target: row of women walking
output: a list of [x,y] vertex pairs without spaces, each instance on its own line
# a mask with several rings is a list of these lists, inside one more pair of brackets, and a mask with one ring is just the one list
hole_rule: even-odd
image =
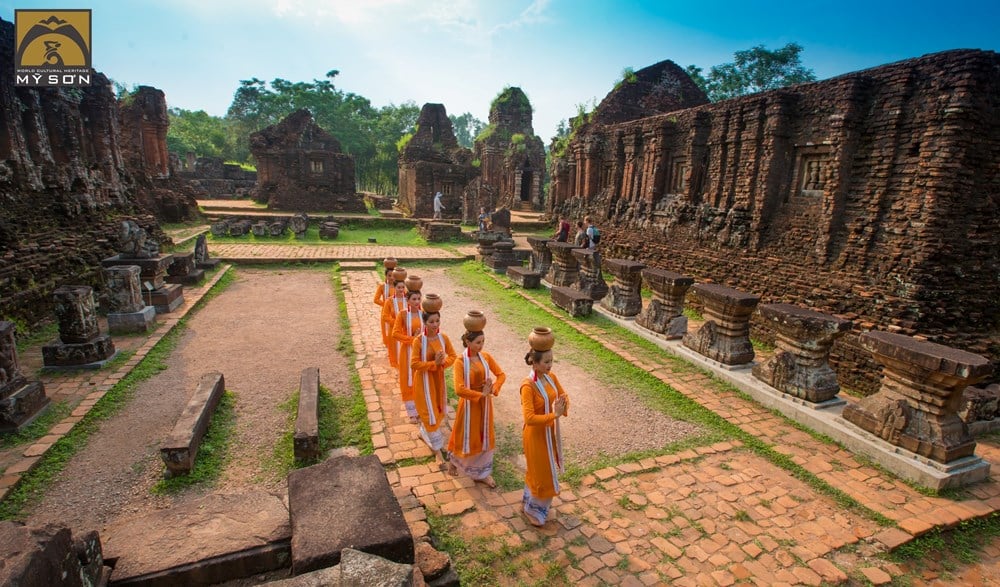
[[[400,393],[410,422],[418,425],[421,438],[431,449],[440,465],[452,475],[461,474],[492,488],[497,485],[492,475],[496,445],[493,398],[499,395],[506,380],[505,372],[489,353],[484,352],[486,316],[480,311],[472,310],[463,318],[462,355],[457,355],[449,338],[441,332],[441,298],[433,293],[421,294],[422,280],[398,267],[394,259],[385,259],[385,280],[376,291],[373,302],[381,307],[381,334],[388,353],[390,365],[397,370]],[[523,420],[523,447],[527,465],[522,510],[530,523],[536,526],[545,525],[552,500],[560,492],[558,477],[564,466],[558,419],[567,415],[569,399],[552,370],[554,337],[548,328],[537,328],[528,336],[529,350],[524,359],[532,370],[519,386]],[[445,373],[450,367],[458,403],[445,447],[445,433],[449,430]]]

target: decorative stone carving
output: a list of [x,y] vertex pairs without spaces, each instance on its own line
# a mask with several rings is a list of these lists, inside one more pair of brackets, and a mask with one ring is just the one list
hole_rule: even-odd
[[654,332],[664,335],[668,339],[679,339],[687,333],[688,322],[687,317],[683,315],[685,294],[694,282],[692,278],[683,276],[677,273],[655,268],[646,268],[641,271],[642,277],[652,292],[652,298],[645,308],[636,319],[637,324]]
[[552,254],[552,263],[545,279],[553,286],[566,287],[574,286],[579,280],[580,266],[572,251],[578,247],[571,243],[551,241],[546,245]]
[[152,329],[155,320],[156,311],[153,305],[145,305],[143,293],[140,282],[140,267],[132,265],[121,265],[104,268],[108,290],[108,326],[111,334],[122,334],[148,332]]
[[288,222],[295,237],[300,239],[305,237],[309,224],[309,217],[304,213],[300,213],[292,216]]
[[177,283],[189,285],[193,285],[201,282],[204,278],[204,270],[197,268],[194,253],[175,253],[171,264],[168,268],[168,276],[164,279],[168,283]]
[[606,259],[603,265],[614,275],[614,279],[609,289],[608,294],[601,302],[602,306],[618,316],[631,317],[638,315],[642,309],[641,287],[642,283],[642,271],[645,267],[644,263],[619,259]]
[[15,339],[15,326],[12,322],[0,321],[0,433],[15,432],[33,420],[51,402],[45,394],[43,384],[37,381],[29,382],[20,371]]
[[764,320],[776,329],[776,353],[765,362],[755,365],[752,370],[754,376],[779,391],[816,403],[832,400],[840,390],[836,375],[829,364],[829,353],[834,341],[852,328],[853,322],[789,304],[767,304],[760,307],[759,311]]
[[937,462],[946,463],[973,455],[976,444],[958,413],[965,387],[982,380],[993,371],[989,361],[982,356],[902,335],[884,332],[868,332],[861,335],[859,341],[862,347],[870,351],[877,362],[882,365],[882,382],[879,391],[844,409],[843,418],[897,446]]
[[100,334],[97,319],[92,287],[87,286],[61,286],[54,291],[55,310],[59,324],[59,340],[42,346],[43,362],[46,367],[84,367],[97,366],[112,357],[116,351],[110,336]]
[[[215,269],[220,263],[219,259],[213,259],[209,257],[207,246],[206,238],[204,234],[198,234],[194,250],[194,257],[197,268],[207,270]],[[257,236],[263,236],[266,232],[266,223],[264,229],[265,232]],[[257,235],[255,229],[253,234]]]
[[493,246],[493,254],[484,262],[489,266],[497,273],[501,274],[505,274],[508,267],[513,266],[520,265],[513,252],[514,244],[512,241],[503,240],[496,242]]
[[573,249],[571,253],[579,265],[578,289],[587,295],[594,301],[600,300],[608,294],[608,287],[601,270],[601,262],[599,253],[589,249],[579,248]]
[[698,284],[693,287],[694,292],[704,304],[703,311],[706,322],[697,332],[684,335],[683,340],[684,345],[709,358],[726,365],[736,366],[750,363],[755,356],[749,337],[749,320],[759,301],[760,297],[716,284]]
[[122,257],[130,258],[143,259],[157,256],[159,252],[159,245],[152,239],[148,238],[146,230],[142,228],[132,220],[126,220],[121,223],[117,250]]
[[531,237],[527,237],[527,240],[532,249],[528,268],[542,275],[546,275],[552,263],[552,254],[546,245],[552,240],[547,238]]

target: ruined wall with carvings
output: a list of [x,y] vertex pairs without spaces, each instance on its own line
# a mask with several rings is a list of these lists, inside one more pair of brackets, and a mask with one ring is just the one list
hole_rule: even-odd
[[119,105],[107,77],[97,72],[90,87],[61,89],[15,88],[14,83],[14,24],[0,19],[0,317],[30,323],[52,317],[52,291],[61,284],[101,285],[100,259],[113,254],[121,218],[133,218],[160,240],[166,239],[157,224],[156,211],[139,203],[163,201],[151,193],[155,173],[146,169],[144,148],[123,135],[123,122]]
[[[855,342],[861,330],[878,329],[925,337],[933,341],[1000,359],[1000,112],[1000,54],[960,49],[926,56],[825,80],[617,124],[590,124],[579,130],[563,158],[554,165],[549,207],[578,216],[589,212],[597,216],[607,256],[629,258],[762,295],[762,303],[789,302],[855,319],[855,331],[835,344],[833,356],[842,385],[866,391],[876,386],[875,366]],[[753,334],[766,340],[769,334],[756,322]]]
[[423,104],[417,123],[417,130],[399,153],[399,195],[398,206],[409,216],[430,218],[433,214],[433,197],[439,190],[442,194],[443,218],[461,218],[466,188],[479,174],[479,170],[472,165],[472,151],[459,145],[443,104]]

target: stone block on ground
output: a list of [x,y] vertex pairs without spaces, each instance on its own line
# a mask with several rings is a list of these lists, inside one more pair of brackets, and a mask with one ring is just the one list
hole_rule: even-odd
[[301,374],[298,407],[293,442],[295,459],[303,460],[315,458],[320,455],[319,426],[318,422],[319,414],[319,367],[311,367],[303,370]]
[[147,333],[151,331],[155,328],[156,316],[156,309],[152,306],[145,306],[139,311],[133,312],[109,313],[107,316],[109,332],[113,335],[122,334]]
[[391,561],[381,557],[351,548],[344,548],[340,568],[343,585],[355,587],[409,587],[413,585],[414,573],[414,566],[410,564],[403,564]]
[[293,471],[288,478],[289,500],[293,532],[292,547],[292,568],[295,575],[334,565],[340,562],[342,550],[349,547],[380,556],[396,562],[412,564],[414,560],[414,548],[412,536],[379,459],[375,455],[355,458],[344,457],[328,460],[313,466]]
[[15,522],[1,521],[0,526],[0,543],[3,547],[0,557],[0,585],[24,587],[50,587],[54,585],[70,587],[85,587],[106,584],[109,569],[105,567],[100,538],[95,530],[75,538],[69,528],[51,524],[40,528],[29,527]]
[[514,282],[526,289],[535,289],[540,287],[541,277],[540,273],[521,266],[508,266],[506,272],[507,276]]
[[164,441],[159,452],[170,474],[180,475],[189,473],[193,467],[199,446],[206,432],[212,417],[221,399],[225,389],[225,383],[222,373],[212,372],[203,375],[196,390],[178,419],[172,432]]
[[178,585],[207,585],[255,575],[288,566],[291,536],[288,512],[281,497],[258,491],[241,494],[215,494],[181,505],[115,520],[103,530],[105,558],[116,561],[113,576],[115,585],[173,586]]
[[552,288],[550,292],[550,296],[554,304],[570,313],[571,316],[578,317],[586,316],[591,314],[593,302],[591,296],[572,288],[556,286]]

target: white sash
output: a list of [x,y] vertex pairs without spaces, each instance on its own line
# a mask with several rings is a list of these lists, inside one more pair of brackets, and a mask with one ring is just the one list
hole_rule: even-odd
[[[408,359],[407,364],[407,386],[412,388],[413,382],[413,372],[411,363]],[[413,333],[411,320],[412,318],[413,312],[407,311],[406,315],[407,335],[411,337]],[[422,329],[423,325],[422,318],[418,311],[417,316],[419,323],[419,328]],[[408,358],[410,358],[408,353]]]
[[[393,297],[391,299],[393,304],[393,308],[395,311],[394,315],[393,320],[395,320],[395,316],[399,313],[402,308],[399,307],[399,302],[403,300],[401,298]],[[397,358],[399,357],[401,350],[401,344],[397,339],[395,342],[396,354]],[[390,331],[389,334],[391,335],[392,328],[393,327],[389,326]]]
[[[546,441],[549,459],[550,469],[553,481],[555,492],[559,494],[560,490],[557,473],[563,471],[561,454],[562,456],[561,436],[559,428],[559,419],[556,417],[553,428],[546,427]],[[542,395],[545,414],[551,413],[547,393],[544,386],[537,378],[532,371],[532,379],[534,380],[536,387]],[[543,376],[557,394],[557,389],[551,379],[547,374]],[[553,446],[558,450],[558,456],[553,450]]]
[[[434,411],[434,407],[431,402],[429,378],[429,370],[423,370],[423,383],[425,399],[429,416],[430,425],[435,426],[437,422]],[[428,338],[425,331],[421,336],[421,361],[425,362],[429,360],[427,356]],[[442,352],[445,348],[443,340],[439,331],[437,338]]]
[[[483,396],[483,416],[482,451],[488,450],[488,436],[490,407],[492,400],[492,392]],[[471,402],[467,401],[466,406],[464,422],[463,453],[468,455],[470,451],[471,423]],[[471,359],[469,355],[470,351],[468,349],[463,354],[464,382],[466,389],[470,389],[470,381]],[[485,376],[484,380],[492,377],[487,363],[480,352],[479,359],[484,368]]]

